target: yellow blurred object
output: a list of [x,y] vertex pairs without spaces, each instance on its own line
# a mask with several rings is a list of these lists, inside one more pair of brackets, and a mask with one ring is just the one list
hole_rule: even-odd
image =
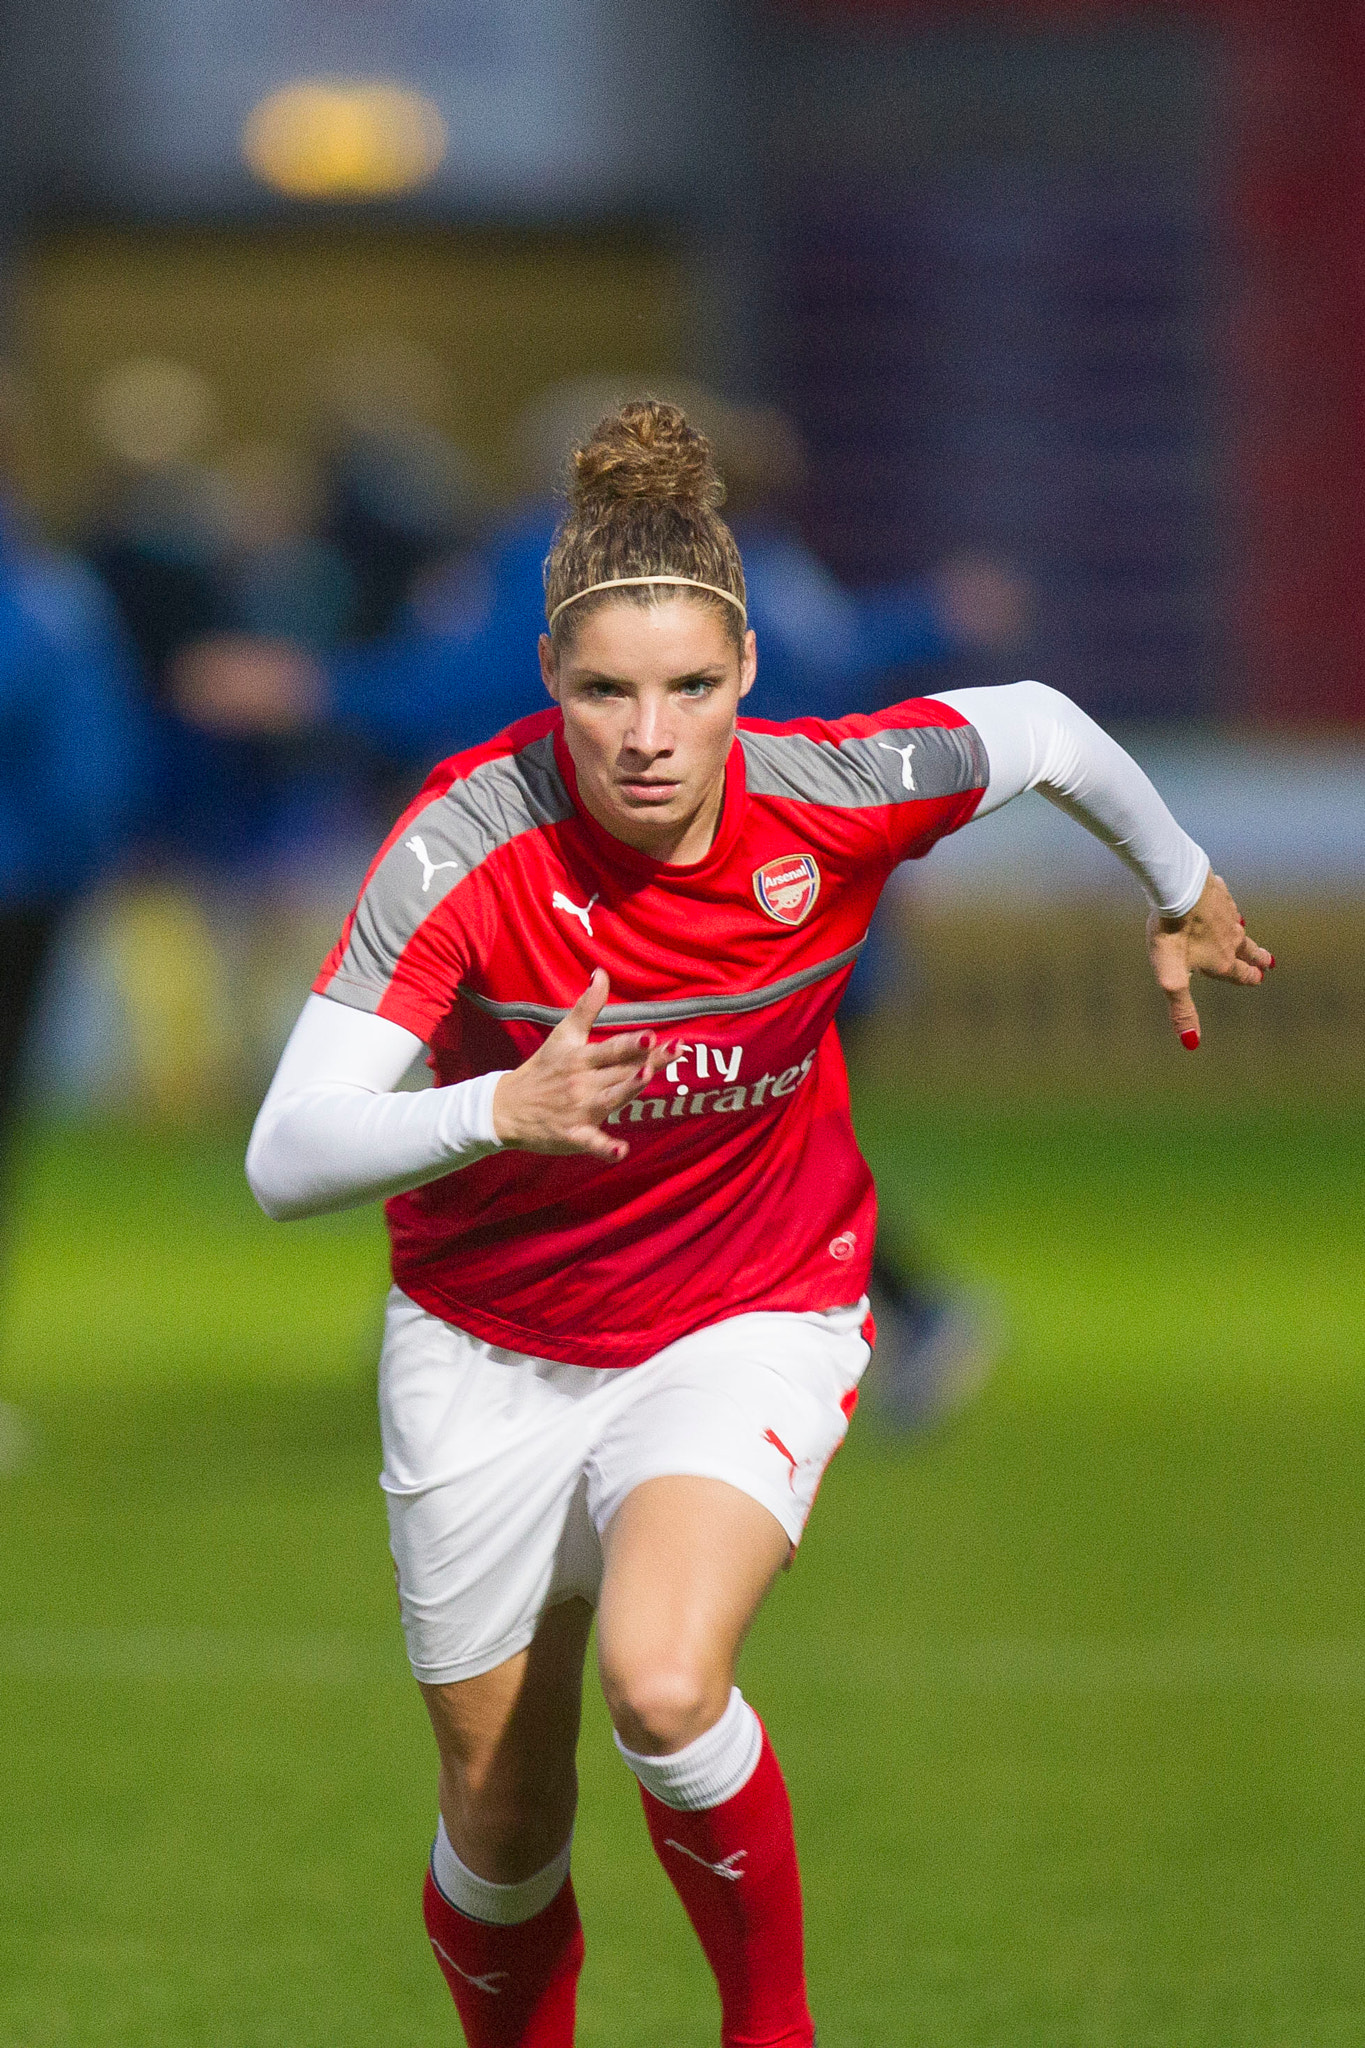
[[141,880],[110,891],[101,903],[97,944],[121,1011],[122,1037],[118,1092],[122,1108],[149,1121],[186,1126],[206,1117],[251,1113],[260,1102],[317,967],[335,936],[344,905],[338,900],[297,898],[287,890],[252,887],[208,889],[160,880]]
[[245,120],[242,137],[243,154],[255,175],[275,190],[301,199],[363,199],[389,196],[417,189],[432,177],[446,152],[447,130],[439,110],[425,95],[390,81],[313,81],[286,85],[258,103]]
[[310,213],[264,227],[160,221],[153,225],[67,224],[31,240],[16,252],[12,283],[15,365],[28,383],[39,433],[23,474],[26,495],[58,527],[85,530],[92,491],[100,489],[108,450],[93,428],[88,397],[112,369],[147,355],[196,367],[221,401],[221,421],[190,457],[248,443],[296,446],[313,428],[383,429],[401,415],[455,438],[498,492],[511,497],[524,487],[509,445],[514,424],[526,403],[556,377],[602,374],[617,390],[658,389],[676,369],[685,326],[687,275],[677,250],[636,227],[546,232],[374,221],[358,208],[345,224]]
[[126,1019],[129,1105],[154,1118],[180,1122],[221,1104],[231,1091],[236,1056],[224,1000],[226,978],[221,955],[202,905],[188,889],[162,884],[132,885],[112,897],[106,930],[108,955]]
[[218,421],[218,402],[210,381],[200,372],[184,362],[153,356],[142,355],[115,364],[99,380],[89,398],[90,421],[99,446],[121,463],[146,470],[194,460],[214,434]]
[[1067,897],[1051,902],[927,902],[909,885],[892,897],[891,911],[913,970],[912,984],[858,1024],[858,1053],[865,1067],[901,1087],[971,1091],[983,1097],[1033,1093],[1079,1097],[1138,1093],[1152,1099],[1245,1088],[1261,1095],[1359,1101],[1365,1082],[1365,1010],[1355,966],[1365,948],[1365,892],[1293,896],[1244,891],[1248,922],[1273,948],[1280,963],[1263,988],[1247,989],[1197,976],[1193,989],[1205,1033],[1193,1057],[1177,1044],[1147,961],[1141,904],[1132,896]]

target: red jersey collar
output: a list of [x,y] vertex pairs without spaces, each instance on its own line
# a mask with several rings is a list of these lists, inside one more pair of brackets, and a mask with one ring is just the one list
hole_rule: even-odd
[[699,861],[683,864],[669,863],[656,859],[631,846],[607,831],[586,807],[579,792],[574,765],[564,737],[562,715],[553,728],[553,743],[556,763],[580,825],[599,857],[606,863],[642,876],[697,877],[727,860],[741,829],[745,795],[745,767],[743,750],[736,735],[726,761],[724,799],[718,828],[710,848]]

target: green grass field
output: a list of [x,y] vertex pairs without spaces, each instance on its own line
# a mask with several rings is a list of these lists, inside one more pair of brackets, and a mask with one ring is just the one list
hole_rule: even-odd
[[[1013,1336],[1003,1368],[967,1418],[908,1449],[861,1423],[830,1475],[799,1563],[759,1622],[743,1672],[789,1770],[806,1873],[812,1985],[823,2048],[1355,2048],[1365,2040],[1365,1653],[1363,1113],[1211,1104],[1015,1109],[865,1097],[861,1120],[891,1214],[923,1214],[950,1264],[999,1296]],[[434,1811],[428,1735],[403,1659],[384,1539],[371,1380],[385,1262],[374,1215],[280,1230],[255,1215],[239,1176],[240,1142],[39,1129],[20,1156],[0,1391],[29,1421],[33,1453],[0,1481],[0,2036],[5,2048],[415,2048],[459,2039],[416,1909]],[[717,2037],[713,1996],[590,1688],[575,1869],[589,1937],[579,2038],[590,2048],[700,2048]]]

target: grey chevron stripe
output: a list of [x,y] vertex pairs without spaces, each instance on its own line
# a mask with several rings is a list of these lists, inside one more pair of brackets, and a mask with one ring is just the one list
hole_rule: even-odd
[[[866,939],[835,956],[760,988],[731,995],[720,994],[669,1001],[610,1004],[599,1014],[598,1027],[628,1027],[647,1024],[682,1022],[701,1017],[747,1014],[771,1005],[842,970],[856,959]],[[527,1002],[499,1002],[462,987],[459,994],[481,1011],[501,1021],[525,1021],[553,1028],[569,1014],[566,1008]]]
[[745,753],[747,786],[751,793],[851,809],[943,797],[987,786],[990,765],[976,728],[926,726],[888,729],[835,742],[793,733],[763,733],[740,729],[739,738]]

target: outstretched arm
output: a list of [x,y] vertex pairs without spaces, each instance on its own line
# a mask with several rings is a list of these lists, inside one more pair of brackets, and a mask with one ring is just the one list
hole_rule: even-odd
[[1172,1024],[1188,1050],[1198,1047],[1200,1026],[1189,983],[1194,971],[1248,985],[1260,984],[1274,957],[1249,939],[1233,898],[1201,849],[1178,824],[1143,771],[1093,720],[1062,694],[1034,681],[1005,686],[944,692],[939,699],[959,711],[977,730],[988,754],[991,778],[974,817],[985,816],[1027,789],[1036,789],[1112,848],[1142,883],[1153,909],[1148,928],[1153,969],[1170,1006]]
[[260,1206],[275,1220],[290,1220],[344,1208],[423,1185],[506,1146],[546,1153],[585,1153],[609,1163],[625,1158],[628,1144],[599,1128],[609,1114],[639,1092],[669,1053],[650,1034],[618,1034],[593,1044],[589,1036],[610,992],[607,976],[598,969],[580,1000],[533,1055],[518,1068],[416,1093],[393,1092],[422,1047],[422,1040],[391,1021],[317,995],[310,996],[296,1024],[255,1124],[246,1156],[247,1179]]

